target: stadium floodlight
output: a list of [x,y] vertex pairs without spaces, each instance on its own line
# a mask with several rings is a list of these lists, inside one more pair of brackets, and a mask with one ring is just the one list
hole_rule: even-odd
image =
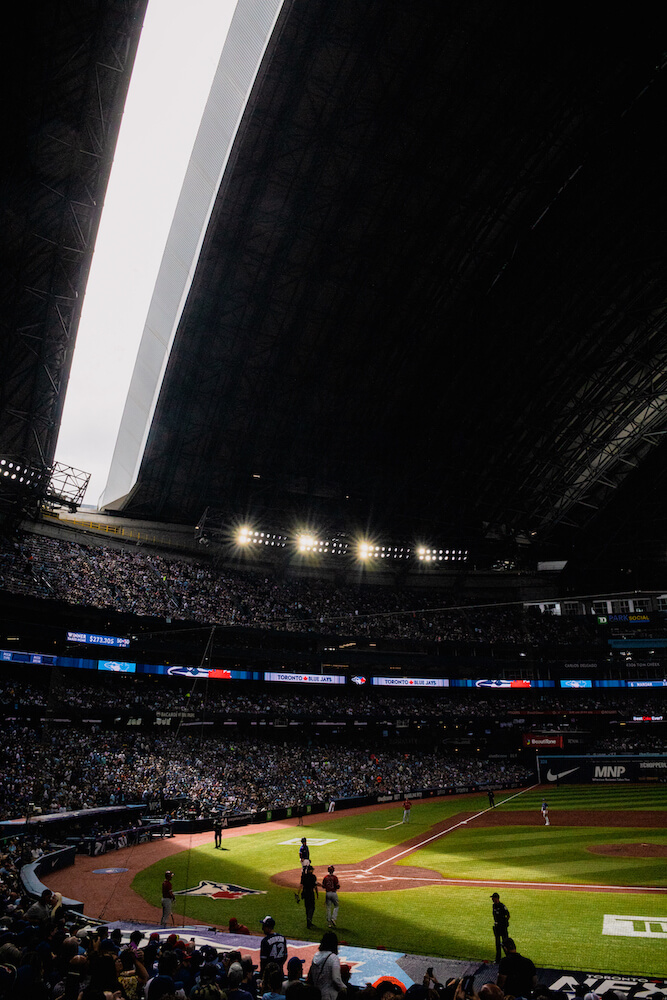
[[300,552],[314,551],[317,546],[317,541],[313,535],[308,533],[303,533],[298,536],[297,546]]
[[363,561],[367,560],[373,555],[373,545],[369,542],[365,540],[360,540],[357,545],[357,557]]
[[236,538],[237,544],[243,546],[248,545],[251,541],[252,531],[253,530],[246,526],[241,526],[237,531]]

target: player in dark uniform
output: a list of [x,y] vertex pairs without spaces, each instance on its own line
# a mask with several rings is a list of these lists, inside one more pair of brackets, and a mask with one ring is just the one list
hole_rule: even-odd
[[305,907],[308,929],[313,926],[312,921],[315,909],[315,901],[319,894],[317,886],[317,879],[312,866],[309,864],[302,870],[301,883],[302,889],[301,894]]
[[275,932],[275,921],[273,917],[267,915],[262,921],[262,927],[264,934],[260,947],[260,972],[263,973],[265,968],[268,963],[275,963],[279,966],[282,974],[284,965],[287,959],[287,943],[284,936]]
[[495,962],[499,963],[502,957],[501,947],[509,938],[508,926],[510,917],[509,909],[500,901],[498,892],[492,894],[493,929],[495,940],[495,945],[496,951]]

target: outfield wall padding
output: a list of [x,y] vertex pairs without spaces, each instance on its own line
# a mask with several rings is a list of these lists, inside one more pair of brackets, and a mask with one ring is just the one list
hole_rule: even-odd
[[646,783],[667,782],[667,755],[603,755],[587,756],[549,755],[537,754],[538,782],[545,784],[593,784]]

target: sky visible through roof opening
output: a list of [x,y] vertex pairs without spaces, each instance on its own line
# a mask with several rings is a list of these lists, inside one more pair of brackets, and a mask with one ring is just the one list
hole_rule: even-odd
[[134,364],[166,240],[197,131],[237,0],[149,0],[120,132],[83,307],[55,460],[92,474],[84,504],[96,505],[105,485]]

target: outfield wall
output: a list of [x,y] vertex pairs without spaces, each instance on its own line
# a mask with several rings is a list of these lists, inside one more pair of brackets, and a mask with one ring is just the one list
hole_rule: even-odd
[[543,784],[551,784],[555,785],[576,783],[593,784],[667,782],[667,755],[599,755],[589,756],[547,755],[538,754],[537,759],[538,781]]

